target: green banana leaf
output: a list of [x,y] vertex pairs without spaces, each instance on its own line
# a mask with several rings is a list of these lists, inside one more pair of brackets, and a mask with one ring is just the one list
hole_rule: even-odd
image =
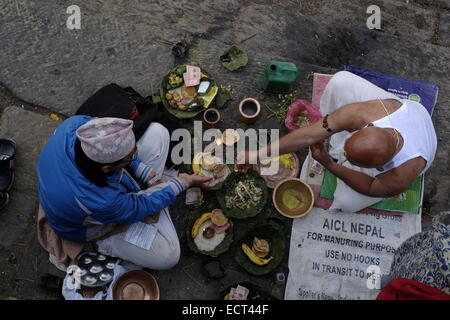
[[248,56],[246,52],[242,49],[236,45],[232,45],[232,46],[225,50],[223,54],[225,56],[229,55],[228,56],[232,59],[231,60],[230,62],[224,62],[222,63],[224,67],[231,71],[234,71],[248,64]]
[[[169,113],[173,114],[176,117],[180,119],[186,119],[194,117],[208,108],[215,98],[217,94],[218,88],[215,84],[214,80],[212,78],[207,72],[202,69],[202,73],[207,77],[202,77],[202,80],[207,80],[211,82],[210,88],[205,96],[213,95],[211,100],[211,97],[206,106],[207,107],[201,107],[195,110],[189,111],[184,111],[172,108],[167,100],[165,96],[168,91],[167,86],[168,88],[168,78],[171,73],[176,73],[180,75],[183,66],[177,66],[170,71],[163,79],[161,83],[160,90],[160,96],[163,104]],[[181,77],[183,76],[181,73]]]
[[228,88],[220,87],[215,100],[215,105],[217,109],[224,109],[229,101],[232,100],[233,96],[233,92],[231,88]]
[[[265,181],[258,172],[250,169],[247,173],[235,172],[235,171],[230,174],[225,181],[222,190],[224,192],[216,192],[217,199],[222,209],[226,215],[228,217],[240,219],[243,219],[256,216],[261,212],[265,205],[267,201],[268,196],[268,192],[267,187]],[[261,199],[257,205],[253,207],[244,210],[236,207],[232,208],[226,208],[226,195],[229,195],[234,189],[236,184],[240,181],[249,180],[249,179],[254,181],[256,186],[262,189],[262,195]]]
[[[285,230],[284,223],[278,219],[272,218],[265,221],[257,223],[251,230],[247,232],[243,238],[238,242],[235,257],[236,262],[249,273],[255,275],[263,275],[268,273],[277,268],[283,259],[285,251],[285,236],[284,238]],[[267,240],[270,245],[270,252],[266,258],[273,256],[273,258],[268,264],[261,266],[253,263],[246,255],[241,248],[242,243],[246,244],[251,248],[252,248],[254,237]]]
[[206,255],[213,257],[217,257],[222,254],[228,251],[233,241],[233,224],[229,219],[230,227],[225,231],[226,235],[224,239],[214,250],[210,251],[206,251],[198,249],[191,235],[192,228],[196,220],[204,213],[209,211],[194,210],[190,212],[189,216],[188,221],[186,232],[188,247],[194,252]]

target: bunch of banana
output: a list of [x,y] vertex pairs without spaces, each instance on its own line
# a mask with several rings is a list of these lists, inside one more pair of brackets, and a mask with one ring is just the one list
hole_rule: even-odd
[[194,239],[197,235],[199,231],[201,225],[206,221],[212,218],[211,217],[212,212],[207,212],[209,213],[204,213],[201,217],[196,220],[191,231],[191,235]]
[[249,246],[244,243],[241,246],[243,251],[251,261],[257,265],[265,265],[270,262],[273,258],[273,257],[266,259],[261,258],[256,255]]

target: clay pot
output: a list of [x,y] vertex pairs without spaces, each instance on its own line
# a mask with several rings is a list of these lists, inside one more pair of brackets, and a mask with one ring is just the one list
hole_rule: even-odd
[[220,121],[221,117],[220,113],[217,109],[211,108],[210,108],[203,112],[203,121],[206,127],[207,126],[209,128],[216,128],[218,125]]
[[249,124],[253,124],[256,121],[259,116],[261,111],[261,107],[259,102],[255,99],[251,98],[244,98],[239,105],[239,112],[240,120],[245,123]]

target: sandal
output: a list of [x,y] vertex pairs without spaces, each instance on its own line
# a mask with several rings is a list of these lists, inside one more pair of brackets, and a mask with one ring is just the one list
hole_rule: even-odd
[[9,202],[9,197],[8,193],[2,192],[0,192],[0,210],[2,210]]
[[12,186],[14,179],[13,164],[13,160],[16,154],[16,144],[13,140],[9,139],[0,139],[0,192],[5,192],[10,190]]
[[[16,151],[16,143],[11,139],[0,139],[0,161],[4,166],[4,161],[11,161],[15,157]],[[12,168],[12,165],[8,166]]]

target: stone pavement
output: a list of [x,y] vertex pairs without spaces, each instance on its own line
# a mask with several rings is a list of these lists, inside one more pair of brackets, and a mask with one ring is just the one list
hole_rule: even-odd
[[[334,73],[343,63],[391,75],[434,82],[440,85],[438,104],[433,117],[439,140],[438,152],[434,164],[427,174],[424,204],[423,228],[429,227],[429,217],[449,208],[450,177],[449,84],[449,32],[450,0],[360,0],[356,1],[318,0],[245,0],[207,1],[170,0],[162,1],[78,0],[74,1],[54,0],[3,0],[0,4],[0,83],[0,137],[11,137],[17,141],[16,178],[11,195],[11,203],[0,214],[0,297],[11,296],[23,299],[54,299],[59,297],[58,291],[49,291],[40,287],[40,276],[46,273],[62,275],[49,264],[47,257],[36,241],[34,219],[37,203],[37,189],[34,169],[40,149],[59,122],[52,119],[49,115],[70,116],[85,99],[103,85],[114,82],[124,86],[132,86],[144,96],[157,92],[161,77],[176,64],[196,62],[210,73],[220,85],[234,87],[234,99],[224,111],[221,128],[244,127],[238,120],[235,107],[242,98],[251,96],[273,107],[278,101],[277,96],[263,93],[259,86],[262,70],[267,61],[274,59],[295,62],[300,72],[296,86],[299,98],[310,100],[312,87],[311,72]],[[155,273],[161,288],[161,299],[215,299],[221,289],[238,281],[249,280],[259,284],[279,298],[283,298],[284,284],[276,283],[275,272],[283,272],[287,275],[287,255],[278,270],[264,277],[251,277],[233,262],[233,250],[219,258],[227,268],[227,276],[220,280],[209,280],[200,274],[201,264],[208,260],[189,251],[185,242],[184,230],[186,210],[183,205],[183,196],[170,209],[182,242],[182,257],[178,266],[169,271]],[[229,72],[222,67],[218,58],[226,47],[238,43],[249,55],[249,65],[236,72]],[[366,26],[366,8],[373,3],[381,7],[382,31],[371,31]],[[66,26],[66,8],[74,3],[80,6],[82,15],[81,30],[68,30]],[[185,60],[175,61],[170,52],[171,44],[185,38],[190,45],[190,52]],[[269,112],[265,109],[255,128],[276,128],[281,126],[268,117]],[[268,205],[258,219],[276,216],[272,205]],[[244,225],[257,220],[237,223]]]

